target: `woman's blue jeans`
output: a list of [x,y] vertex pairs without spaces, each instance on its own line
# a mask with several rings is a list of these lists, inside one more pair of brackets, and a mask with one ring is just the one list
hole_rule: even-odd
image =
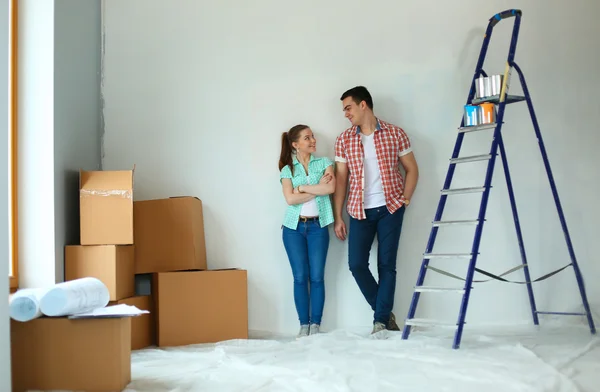
[[282,235],[284,246],[286,250],[293,274],[294,299],[299,319],[301,325],[313,324],[321,324],[325,298],[324,277],[325,266],[329,243],[329,232],[328,227],[321,228],[318,220],[303,222],[299,222],[296,231],[284,226]]

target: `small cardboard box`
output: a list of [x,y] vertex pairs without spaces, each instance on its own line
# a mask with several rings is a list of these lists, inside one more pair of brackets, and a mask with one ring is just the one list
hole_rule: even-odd
[[131,381],[131,321],[130,317],[118,318],[86,319],[70,320],[65,317],[53,318],[43,317],[26,322],[11,321],[11,362],[13,391],[20,392],[28,390],[118,391],[123,391]]
[[76,245],[70,245],[65,247],[65,280],[69,281],[86,277],[94,277],[102,281],[107,287],[109,291],[111,301],[115,301],[125,298],[131,297],[135,295],[134,245],[128,245],[124,246],[118,245],[86,246]]
[[154,275],[153,288],[154,292],[157,341],[158,346],[175,346],[204,343],[210,343],[233,339],[248,339],[248,331],[247,270],[232,269],[226,270],[192,271],[158,273]]
[[113,305],[124,304],[136,307],[141,310],[146,310],[150,312],[149,314],[145,314],[138,316],[132,318],[131,325],[131,346],[132,350],[142,349],[156,344],[155,322],[154,309],[154,302],[151,296],[137,296],[123,299],[109,303],[109,305]]
[[133,182],[134,170],[118,171],[80,171],[80,245],[132,245],[134,240],[133,213]]
[[202,203],[200,199],[193,197],[171,197],[173,198],[138,201],[134,202],[135,246],[136,274],[189,270],[207,270],[206,250]]

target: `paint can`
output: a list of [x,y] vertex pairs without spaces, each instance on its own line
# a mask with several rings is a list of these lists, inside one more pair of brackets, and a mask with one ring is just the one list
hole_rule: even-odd
[[501,92],[502,84],[502,75],[493,75],[489,77],[490,81],[490,95],[493,96],[499,96]]
[[484,77],[480,77],[475,80],[476,94],[476,98],[484,98],[485,96],[485,79]]
[[492,96],[492,82],[490,77],[485,77],[484,80],[484,98],[486,98]]
[[465,105],[464,110],[464,126],[475,126],[479,124],[479,113],[480,109],[479,106],[475,105]]
[[480,106],[479,115],[479,123],[482,124],[489,124],[494,123],[496,119],[495,112],[495,105],[492,103],[483,103],[478,106]]

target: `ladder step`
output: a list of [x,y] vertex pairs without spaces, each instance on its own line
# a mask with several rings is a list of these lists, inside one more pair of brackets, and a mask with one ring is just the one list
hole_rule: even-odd
[[479,223],[479,220],[475,219],[477,220],[464,220],[444,221],[434,221],[433,224],[434,227],[448,226],[455,225],[475,225]]
[[[473,105],[477,105],[483,103],[490,103],[499,104],[500,102],[500,95],[496,95],[492,96],[471,100]],[[526,100],[526,96],[510,95],[507,94],[505,100],[506,104],[509,104],[524,101]]]
[[484,192],[486,188],[484,187],[470,187],[466,188],[444,189],[441,191],[443,195],[463,194],[474,193],[480,193]]
[[483,155],[479,155],[462,157],[450,159],[450,163],[452,164],[463,163],[472,162],[483,161],[491,159],[491,154],[485,154]]
[[485,124],[474,126],[468,126],[459,128],[458,131],[460,133],[472,132],[486,130],[491,129],[495,129],[495,128],[497,124],[496,123],[493,123],[489,124]]
[[587,316],[587,314],[586,313],[582,313],[564,312],[558,312],[540,311],[536,311],[537,314],[559,315],[563,315],[580,316]]
[[457,328],[457,324],[452,324],[448,322],[430,319],[424,319],[414,318],[412,319],[406,319],[405,321],[405,325],[416,326],[433,326],[449,328]]
[[451,292],[464,293],[466,289],[462,288],[443,287],[429,286],[416,286],[415,289],[416,292]]
[[472,257],[472,253],[425,253],[424,256],[425,259],[442,258],[466,258],[470,259]]

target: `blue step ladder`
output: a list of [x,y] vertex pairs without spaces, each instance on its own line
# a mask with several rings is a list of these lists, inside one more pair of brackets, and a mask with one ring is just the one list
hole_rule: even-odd
[[[502,277],[521,268],[524,270],[525,282],[512,282],[526,284],[534,323],[539,326],[538,314],[547,314],[586,316],[592,335],[596,332],[585,289],[583,278],[575,254],[548,158],[532,102],[523,73],[514,60],[522,14],[521,10],[511,9],[495,15],[489,20],[467,100],[468,105],[477,105],[484,103],[493,103],[496,114],[495,122],[479,125],[465,126],[465,116],[463,116],[432,226],[402,334],[402,339],[408,339],[412,326],[446,326],[456,329],[452,348],[457,350],[460,346],[470,296],[473,283],[484,281],[474,281],[474,273],[478,272],[500,281],[511,282]],[[524,101],[527,104],[556,206],[571,260],[570,264],[532,281],[530,276],[514,194],[501,131],[506,105]],[[501,157],[522,261],[521,265],[502,274],[495,275],[477,268],[476,266],[496,158],[499,151]],[[543,280],[569,267],[573,267],[585,313],[547,312],[537,310],[532,287],[532,283]],[[477,79],[488,76],[482,68],[494,26],[501,21],[513,17],[515,21],[504,75],[499,95],[475,99],[476,85]],[[415,316],[421,293],[430,292],[444,293],[450,291],[462,292],[462,299],[456,324],[444,324],[434,320],[418,319]],[[476,225],[471,253],[432,253],[439,227],[452,225]],[[483,193],[477,218],[472,220],[443,221],[442,217],[448,195]],[[456,165],[475,161],[488,161],[484,186],[465,188],[450,188]],[[464,137],[472,132],[488,130],[494,129],[493,138],[489,154],[461,157],[459,155]],[[466,278],[462,278],[429,265],[430,261],[442,258],[461,258],[469,261]],[[423,285],[428,269],[465,281],[463,289],[451,289],[440,287],[429,287]],[[525,96],[507,95],[512,68],[517,71]]]

